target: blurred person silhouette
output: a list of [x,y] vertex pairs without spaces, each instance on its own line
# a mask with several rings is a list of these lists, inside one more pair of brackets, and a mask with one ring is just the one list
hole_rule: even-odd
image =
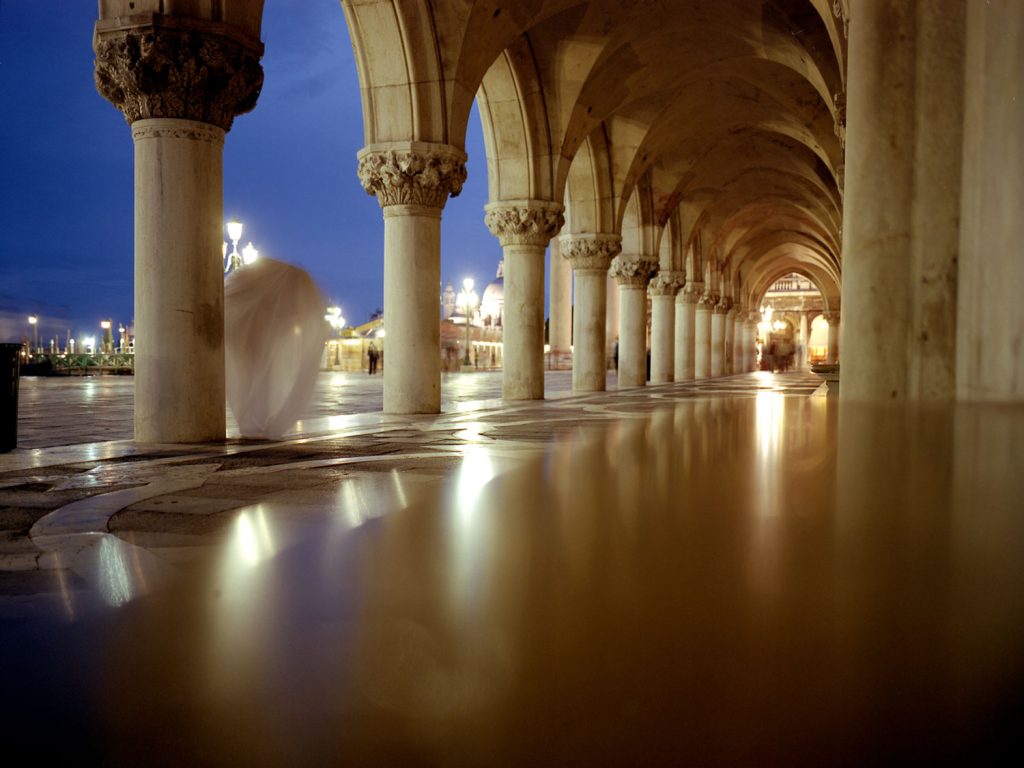
[[292,428],[311,403],[328,329],[323,318],[324,298],[310,275],[299,267],[262,256],[258,261],[232,271],[225,279],[224,296],[226,390],[228,403],[244,438],[278,439]]

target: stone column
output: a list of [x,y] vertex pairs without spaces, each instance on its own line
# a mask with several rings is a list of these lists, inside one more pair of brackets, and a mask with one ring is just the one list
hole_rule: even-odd
[[839,362],[840,324],[840,312],[827,312],[822,314],[828,324],[827,345],[827,363],[831,364]]
[[694,378],[699,379],[708,378],[711,374],[712,336],[712,315],[716,299],[713,295],[705,293],[700,298],[695,307],[694,333],[695,337],[694,369]]
[[724,374],[728,375],[734,372],[735,316],[736,312],[735,308],[730,307],[725,315],[724,322],[724,359],[723,370]]
[[809,330],[808,315],[807,311],[800,311],[799,339],[800,349],[800,358],[797,365],[801,369],[806,368],[809,354],[808,346],[810,337]]
[[607,234],[572,234],[560,236],[560,251],[572,266],[574,287],[573,321],[573,391],[604,391],[606,387],[606,311],[608,275],[612,260],[621,249],[621,236]]
[[440,227],[442,210],[448,198],[459,193],[466,178],[465,153],[451,146],[416,142],[397,142],[384,145],[369,145],[359,152],[358,174],[365,191],[377,197],[384,215],[384,322],[387,333],[388,358],[384,370],[384,411],[390,413],[438,413],[440,409],[440,332],[438,318],[438,287],[440,283]]
[[725,318],[729,310],[729,304],[727,299],[723,298],[714,305],[711,321],[710,377],[722,376],[724,372],[725,328]]
[[694,332],[695,310],[698,294],[693,283],[687,283],[681,291],[676,295],[675,319],[676,321],[674,378],[676,382],[694,379]]
[[746,371],[751,372],[757,370],[757,351],[756,346],[758,331],[758,324],[761,320],[761,314],[756,310],[752,310],[748,318],[747,323],[746,352]]
[[487,205],[485,219],[488,229],[500,240],[504,254],[504,286],[503,341],[505,364],[503,368],[503,398],[511,400],[544,399],[544,254],[548,243],[564,224],[563,205],[542,201],[500,201]]
[[571,364],[572,294],[572,268],[568,261],[561,256],[558,236],[551,238],[550,245],[549,326],[548,332],[550,348],[550,368],[555,369],[563,369]]
[[149,13],[145,16],[97,21],[94,38],[96,87],[99,93],[120,109],[133,130],[135,172],[135,439],[142,442],[182,443],[221,440],[225,437],[225,388],[222,235],[223,228],[222,163],[223,141],[236,115],[253,109],[262,85],[262,45],[231,26]]
[[612,262],[610,274],[618,284],[620,320],[619,336],[618,387],[623,388],[645,386],[647,378],[646,372],[647,308],[647,286],[657,266],[656,262],[645,259],[638,255],[618,255]]
[[605,333],[606,343],[606,364],[612,365],[612,350],[616,341],[619,341],[620,317],[620,296],[616,279],[608,275],[606,279],[606,329]]
[[848,51],[847,109],[842,253],[851,256],[842,261],[842,399],[852,400],[951,400],[955,391],[953,364],[956,355],[957,271],[960,234],[965,88],[964,65],[967,3],[957,0],[905,0],[901,2],[858,2],[851,22]]
[[730,313],[730,322],[732,329],[730,346],[731,356],[731,373],[745,373],[743,355],[743,350],[746,321],[748,313],[743,307],[733,307]]
[[651,383],[664,383],[674,381],[674,337],[676,321],[675,314],[675,298],[685,279],[684,273],[675,271],[660,271],[651,283],[648,290],[651,296],[652,306],[651,331]]
[[1024,175],[1021,171],[1021,137],[1024,133],[1024,97],[1021,74],[1024,70],[1024,4],[1017,2],[966,3],[967,33],[965,60],[965,95],[960,247],[957,262],[956,364],[955,379],[956,397],[961,400],[1024,401],[1024,344],[1021,336],[1024,325],[1024,260],[1021,256],[1021,245],[1024,241]]

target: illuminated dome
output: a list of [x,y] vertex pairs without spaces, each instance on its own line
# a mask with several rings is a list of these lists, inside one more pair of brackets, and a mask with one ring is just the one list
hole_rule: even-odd
[[500,261],[498,267],[496,279],[487,285],[483,293],[480,308],[480,317],[485,325],[501,326],[504,302],[503,269],[503,261]]

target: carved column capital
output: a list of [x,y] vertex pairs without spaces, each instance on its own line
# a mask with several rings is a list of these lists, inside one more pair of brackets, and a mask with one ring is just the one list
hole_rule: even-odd
[[358,153],[358,175],[363,188],[368,194],[376,196],[381,207],[397,205],[416,205],[442,209],[450,196],[459,196],[466,178],[466,154],[450,145],[415,142],[403,142],[384,145],[369,145]]
[[564,224],[564,205],[543,201],[521,200],[523,201],[500,201],[488,204],[485,208],[485,223],[491,233],[498,237],[502,246],[523,245],[546,247],[549,242],[561,229]]
[[652,277],[657,270],[657,263],[645,259],[637,254],[620,254],[613,259],[609,273],[611,277],[615,278],[619,286],[646,288]]
[[564,235],[559,238],[560,250],[563,257],[570,261],[573,269],[579,271],[608,271],[614,258],[621,250],[621,236],[609,234],[597,233],[593,234],[572,234]]
[[704,292],[700,296],[697,302],[697,310],[712,311],[716,305],[719,298],[717,294],[713,294],[708,292]]
[[228,25],[157,14],[129,18],[129,25],[117,19],[97,21],[94,38],[95,66],[94,78],[97,91],[121,110],[129,125],[141,119],[158,118],[184,119],[213,125],[229,131],[235,116],[254,109],[263,84],[263,71],[259,61],[264,47]]
[[684,304],[695,305],[698,303],[699,299],[703,292],[703,282],[687,282],[678,294],[677,301],[681,300]]
[[732,300],[728,297],[721,297],[715,305],[714,308],[714,313],[727,316],[732,306]]
[[649,294],[653,296],[675,296],[682,288],[685,281],[685,273],[681,271],[669,271],[661,270],[650,283],[648,287]]
[[840,311],[829,311],[827,312],[823,312],[822,315],[823,319],[830,325],[834,325],[840,322]]

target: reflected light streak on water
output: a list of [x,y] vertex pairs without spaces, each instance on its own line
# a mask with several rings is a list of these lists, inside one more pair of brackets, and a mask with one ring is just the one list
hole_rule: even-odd
[[394,468],[391,471],[391,477],[395,489],[395,493],[398,503],[400,509],[404,509],[408,507],[408,500],[404,488],[401,476],[398,470]]
[[460,468],[456,488],[456,507],[459,513],[459,521],[465,523],[471,522],[479,498],[484,487],[496,474],[487,448],[477,445],[468,445],[465,450],[463,462]]
[[75,620],[75,610],[65,575],[61,554],[58,552],[54,552],[55,570],[58,580],[62,602],[66,610],[69,622]]
[[99,591],[105,602],[112,607],[120,607],[131,600],[135,594],[127,565],[125,561],[123,547],[117,542],[113,536],[105,535],[101,540],[99,545],[100,549],[98,562],[99,574]]

